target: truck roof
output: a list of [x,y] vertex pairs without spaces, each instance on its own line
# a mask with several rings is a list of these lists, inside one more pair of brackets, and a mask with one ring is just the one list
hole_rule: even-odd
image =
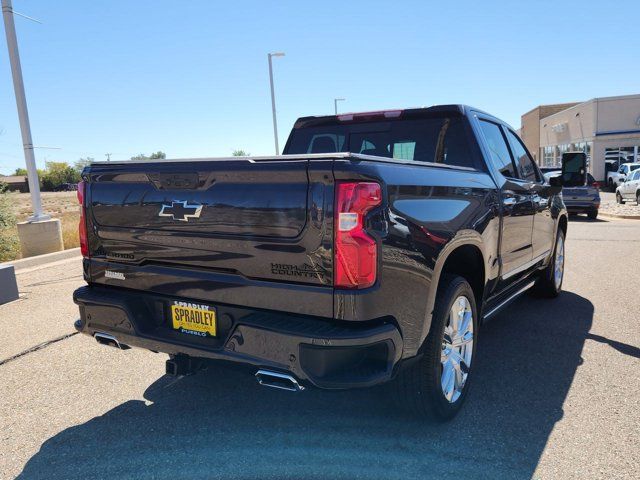
[[450,116],[461,117],[466,115],[471,111],[479,111],[481,110],[462,104],[450,104],[446,105],[436,105],[428,107],[401,109],[391,109],[375,111],[342,113],[337,115],[315,116],[299,117],[295,123],[293,128],[303,128],[315,126],[332,125],[353,121],[355,120],[359,122],[378,121],[395,118],[410,119]]

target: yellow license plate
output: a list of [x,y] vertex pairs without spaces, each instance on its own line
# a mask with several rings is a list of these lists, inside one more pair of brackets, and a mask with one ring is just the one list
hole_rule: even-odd
[[192,334],[198,336],[216,336],[216,312],[212,307],[201,305],[190,304],[183,302],[178,302],[171,306],[172,325],[174,330],[178,330],[184,333]]

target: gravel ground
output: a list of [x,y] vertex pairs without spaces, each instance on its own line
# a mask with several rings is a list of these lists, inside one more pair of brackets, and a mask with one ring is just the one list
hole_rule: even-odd
[[611,192],[601,192],[601,202],[600,211],[601,213],[610,214],[630,216],[636,216],[640,219],[640,206],[633,201],[627,202],[624,204],[619,204],[616,202],[615,193]]
[[[219,367],[178,380],[163,376],[165,356],[141,350],[118,351],[76,334],[0,365],[0,479],[167,478],[281,479],[318,478],[388,478],[587,479],[640,478],[640,327],[640,304],[627,294],[630,283],[637,283],[640,260],[640,222],[629,220],[588,220],[577,217],[569,222],[565,290],[555,301],[524,296],[498,315],[480,331],[475,381],[468,403],[459,416],[448,424],[424,423],[397,413],[383,388],[338,393],[309,390],[296,395],[259,387],[249,374]],[[70,332],[76,315],[70,292],[80,284],[78,261],[18,274],[22,300],[0,307],[2,358]]]

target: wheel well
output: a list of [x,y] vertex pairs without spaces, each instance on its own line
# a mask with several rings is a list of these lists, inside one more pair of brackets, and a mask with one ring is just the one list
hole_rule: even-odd
[[560,217],[559,222],[559,230],[560,228],[563,232],[566,239],[567,227],[567,217],[564,215]]
[[479,248],[473,245],[465,245],[457,248],[448,256],[442,269],[440,277],[440,283],[446,274],[454,274],[465,278],[470,285],[474,292],[478,311],[481,311],[482,307],[483,294],[485,285],[485,272],[483,256]]

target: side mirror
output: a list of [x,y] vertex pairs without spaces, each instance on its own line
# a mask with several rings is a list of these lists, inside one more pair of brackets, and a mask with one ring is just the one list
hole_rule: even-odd
[[561,178],[563,186],[567,187],[584,186],[587,180],[587,158],[585,152],[567,152],[562,154],[562,173]]
[[561,175],[558,175],[549,177],[548,182],[551,188],[551,193],[554,194],[559,194],[562,190],[563,183],[562,181],[562,177]]

